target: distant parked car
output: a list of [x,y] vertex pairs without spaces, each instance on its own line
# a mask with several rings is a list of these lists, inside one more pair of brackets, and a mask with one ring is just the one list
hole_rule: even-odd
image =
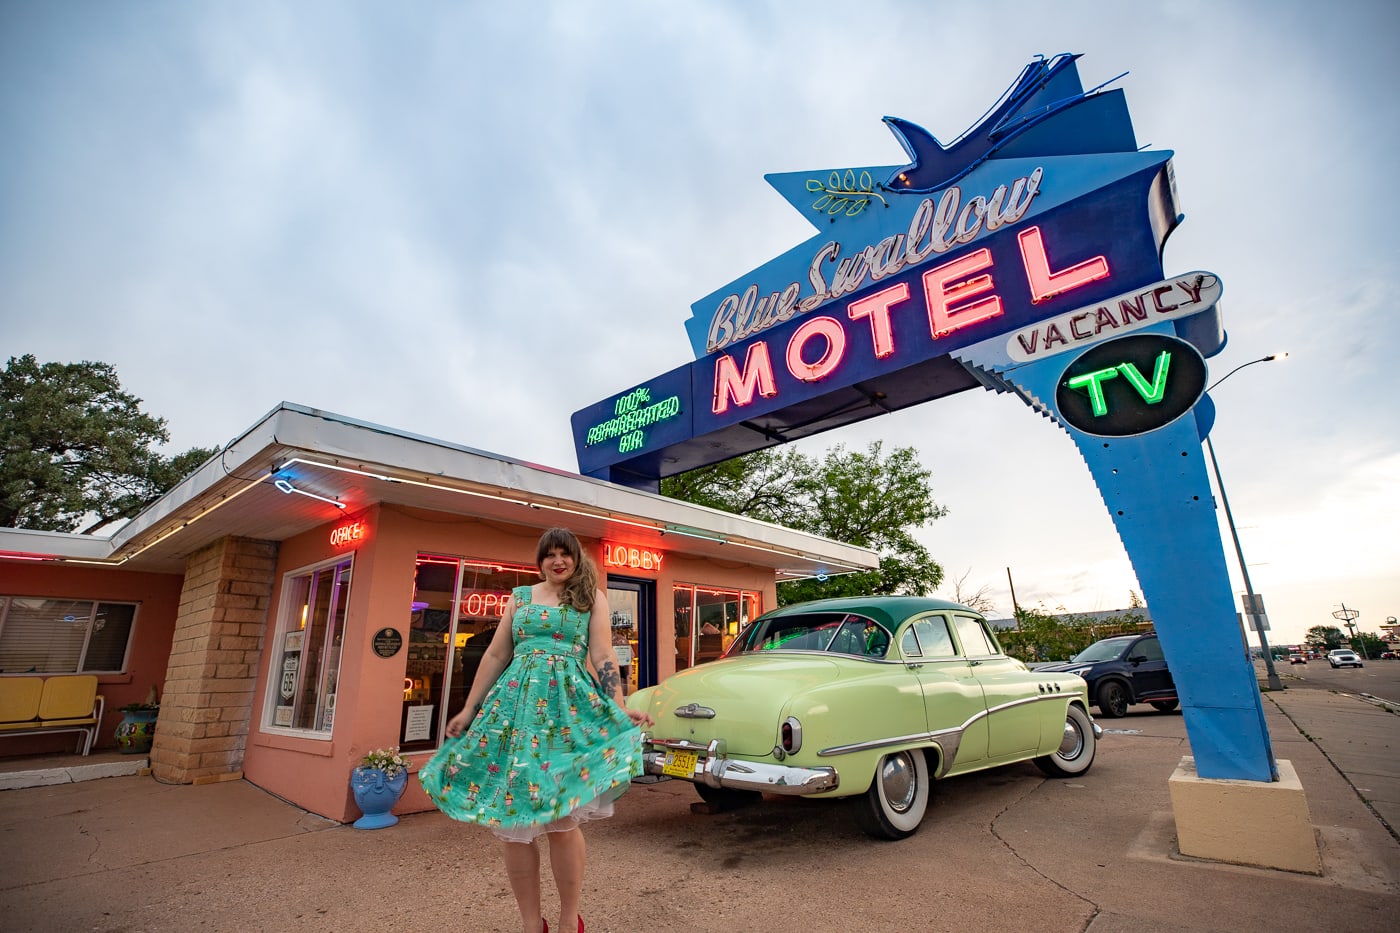
[[1296,654],[1291,654],[1289,658],[1290,664],[1307,664],[1308,660],[1304,655],[1295,653]]
[[1328,659],[1330,666],[1334,669],[1348,666],[1362,668],[1363,664],[1359,656],[1353,651],[1349,649],[1335,649],[1328,652]]
[[1400,655],[1392,651],[1385,651],[1380,654],[1380,658],[1390,660],[1400,659]]
[[1174,683],[1157,636],[1153,633],[1105,638],[1093,644],[1067,662],[1038,666],[1036,672],[1059,672],[1077,674],[1087,682],[1089,696],[1107,719],[1125,717],[1129,705],[1147,703],[1160,712],[1169,712],[1177,708],[1179,701]]

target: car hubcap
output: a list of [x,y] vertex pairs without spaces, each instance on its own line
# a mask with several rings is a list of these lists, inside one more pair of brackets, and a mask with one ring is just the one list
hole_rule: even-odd
[[1064,726],[1064,733],[1058,751],[1059,756],[1066,759],[1073,759],[1078,755],[1083,743],[1083,739],[1076,725],[1068,719]]
[[898,812],[906,812],[912,804],[915,793],[914,771],[907,755],[902,754],[886,758],[881,769],[880,781],[884,797],[891,808]]

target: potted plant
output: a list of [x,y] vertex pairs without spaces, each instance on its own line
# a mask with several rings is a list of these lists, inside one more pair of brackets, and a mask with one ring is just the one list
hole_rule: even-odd
[[123,715],[121,722],[117,725],[114,736],[115,743],[122,753],[137,754],[147,754],[151,749],[159,708],[159,704],[148,697],[147,701],[127,704],[118,708]]
[[390,811],[404,792],[408,774],[408,761],[396,747],[386,749],[378,749],[368,752],[351,772],[350,785],[356,803],[364,815],[352,824],[359,829],[375,829],[389,827],[399,820]]

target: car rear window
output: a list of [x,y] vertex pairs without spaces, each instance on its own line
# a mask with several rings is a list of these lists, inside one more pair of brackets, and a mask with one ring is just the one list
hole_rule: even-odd
[[888,630],[868,618],[848,613],[811,613],[761,620],[741,634],[728,654],[732,655],[745,651],[762,651],[775,650],[828,652],[868,658],[883,658],[891,641]]

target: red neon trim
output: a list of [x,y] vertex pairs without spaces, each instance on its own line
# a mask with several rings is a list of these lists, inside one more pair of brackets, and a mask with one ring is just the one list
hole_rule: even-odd
[[907,300],[910,295],[908,282],[903,282],[851,303],[848,307],[848,315],[852,321],[868,317],[870,321],[875,358],[881,359],[892,355],[895,351],[889,313],[892,306]]
[[993,281],[990,274],[967,278],[972,273],[991,267],[993,263],[989,248],[982,248],[960,258],[938,266],[925,273],[922,278],[925,290],[931,333],[935,340],[956,330],[1002,314],[1002,306],[999,296],[995,295],[955,308],[954,304],[992,289]]
[[1041,232],[1038,227],[1030,227],[1018,233],[1018,240],[1030,287],[1032,302],[1037,303],[1095,281],[1109,276],[1109,267],[1105,257],[1101,255],[1084,261],[1058,272],[1051,272]]
[[[790,338],[786,353],[787,370],[796,378],[808,382],[815,382],[829,374],[840,364],[844,354],[846,342],[845,331],[837,320],[828,316],[818,316],[805,321]],[[826,347],[822,356],[813,363],[804,362],[802,352],[810,338],[825,337]]]
[[777,394],[767,344],[760,340],[749,346],[741,375],[731,355],[723,355],[716,360],[712,413],[723,414],[728,410],[731,398],[739,408],[752,403],[755,392],[765,398],[770,398]]
[[16,552],[0,552],[0,559],[35,561],[53,561],[59,559],[54,555],[39,555]]

